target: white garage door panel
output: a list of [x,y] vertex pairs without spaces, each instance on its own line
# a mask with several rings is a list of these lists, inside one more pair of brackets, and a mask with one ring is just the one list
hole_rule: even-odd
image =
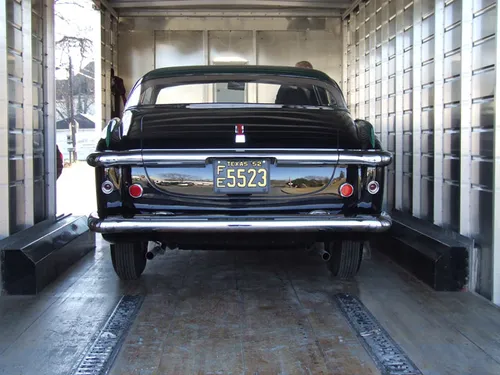
[[341,82],[342,66],[342,37],[340,33],[336,35],[334,31],[259,31],[257,34],[257,61],[258,65],[293,65],[297,62],[303,60],[307,60],[311,62],[315,68],[324,71],[337,81]]
[[[284,18],[266,19],[233,18],[201,20],[195,17],[191,19],[184,17],[179,20],[175,17],[161,21],[137,17],[120,19],[119,32],[119,74],[123,77],[127,90],[144,74],[154,68],[212,64],[217,63],[217,58],[238,58],[250,65],[278,65],[293,66],[297,61],[308,60],[318,69],[324,71],[337,81],[342,84],[342,35],[340,18],[303,19],[304,23]],[[258,101],[274,102],[275,92],[259,91]],[[253,102],[258,99],[255,87],[248,87],[247,99]],[[200,92],[199,101],[211,100],[212,92]],[[189,26],[198,25],[200,29],[180,30],[180,25]]]
[[211,31],[208,33],[209,45],[209,58],[210,64],[214,64],[217,58],[240,58],[246,60],[249,65],[255,64],[255,55],[253,51],[253,31]]
[[177,66],[204,65],[204,58],[203,35],[201,31],[155,31],[155,67],[159,68]]
[[140,32],[128,33],[125,38],[119,37],[118,41],[119,65],[119,74],[124,80],[125,87],[128,93],[135,83],[141,76],[154,68],[154,51],[155,47],[154,42],[154,33],[151,31],[142,31]]

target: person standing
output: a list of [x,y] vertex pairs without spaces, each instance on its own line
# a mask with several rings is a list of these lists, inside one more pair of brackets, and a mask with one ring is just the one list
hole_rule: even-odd
[[112,97],[111,119],[116,117],[121,118],[121,101],[123,101],[123,106],[125,106],[126,100],[126,91],[123,79],[118,76],[115,76],[114,68],[111,68],[111,91]]
[[[294,105],[317,105],[317,101],[313,94],[313,87],[304,87],[290,86],[281,86],[277,93],[275,104]],[[307,69],[313,69],[312,64],[308,61],[300,61],[295,64],[295,67]]]
[[57,144],[56,143],[56,148],[57,174],[57,178],[55,179],[58,179],[62,173],[64,166],[64,164],[63,155],[59,149]]

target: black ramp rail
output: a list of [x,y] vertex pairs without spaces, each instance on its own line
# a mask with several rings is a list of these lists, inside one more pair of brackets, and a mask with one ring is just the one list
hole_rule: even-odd
[[144,296],[123,296],[95,340],[89,348],[73,374],[76,375],[102,375],[107,374],[111,367],[122,343],[129,329],[136,317],[144,299]]
[[337,294],[335,297],[340,308],[343,314],[347,319],[352,327],[357,333],[368,352],[383,375],[422,375],[422,373],[399,346],[381,326],[375,318],[362,303],[356,297],[346,294]]
[[460,291],[467,287],[469,280],[469,253],[474,245],[472,240],[437,226],[429,222],[398,211],[391,211],[392,225],[390,230],[383,235],[374,237],[373,243],[379,251],[385,254],[416,277],[438,291]]
[[2,287],[9,294],[15,295],[20,294],[37,294],[46,286],[53,281],[70,267],[95,248],[95,234],[89,231],[86,216],[80,216],[66,215],[54,221],[45,221],[10,236],[0,242],[0,251],[2,271]]

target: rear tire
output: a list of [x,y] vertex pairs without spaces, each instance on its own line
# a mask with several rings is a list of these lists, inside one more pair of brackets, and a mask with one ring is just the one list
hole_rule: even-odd
[[121,280],[135,280],[139,278],[144,270],[147,262],[146,256],[147,248],[147,242],[142,242],[138,243],[119,243],[110,245],[112,263],[115,271]]
[[340,279],[347,280],[354,278],[357,274],[360,268],[363,255],[363,243],[361,242],[346,240],[341,241],[336,241],[325,243],[325,248],[330,251],[331,257],[327,264],[328,267],[333,276]]

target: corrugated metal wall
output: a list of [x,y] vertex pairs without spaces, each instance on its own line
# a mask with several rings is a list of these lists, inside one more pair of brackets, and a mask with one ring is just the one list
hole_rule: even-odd
[[101,81],[96,83],[96,92],[101,94],[96,96],[96,103],[101,102],[101,108],[96,111],[96,118],[101,118],[101,129],[105,126],[110,119],[112,106],[111,97],[111,69],[115,68],[115,74],[119,75],[118,68],[118,18],[116,14],[113,10],[108,8],[102,4],[98,4],[99,9],[98,16],[100,19],[100,25],[99,36],[97,40],[101,39],[101,48],[96,48],[96,75],[101,71]]
[[496,55],[497,6],[495,0],[390,0],[372,0],[360,3],[344,20],[344,85],[350,107],[356,116],[371,121],[386,148],[395,154],[395,160],[388,174],[387,209],[397,209],[476,239],[478,247],[479,277],[470,284],[485,296],[492,299],[494,280],[494,213],[493,209],[495,165],[494,154]]
[[[51,83],[46,84],[49,64],[53,71],[53,36],[52,32],[53,12],[52,1],[38,0],[7,0],[0,8],[0,24],[3,28],[0,32],[0,117],[0,239],[44,220],[55,212],[55,159],[54,142],[48,142],[51,138],[45,135],[53,131],[49,120],[53,113],[52,109],[44,99],[54,87]],[[50,34],[52,39],[45,37]]]

